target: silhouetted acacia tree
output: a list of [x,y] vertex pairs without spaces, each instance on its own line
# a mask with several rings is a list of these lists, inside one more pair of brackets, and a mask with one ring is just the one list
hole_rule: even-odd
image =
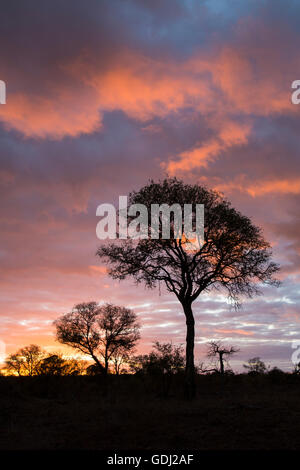
[[16,353],[9,355],[5,362],[6,368],[9,372],[13,372],[21,376],[25,375],[29,376],[38,375],[38,367],[45,354],[39,346],[34,344],[30,345],[19,349]]
[[219,371],[222,375],[225,373],[224,362],[228,360],[229,356],[230,356],[240,351],[239,350],[239,349],[233,346],[225,346],[220,342],[222,341],[211,341],[208,346],[208,350],[207,355],[209,357],[215,357],[218,359],[219,363]]
[[177,346],[170,343],[165,343],[155,342],[152,350],[149,354],[141,355],[131,358],[130,363],[130,367],[132,371],[138,374],[148,375],[159,380],[162,396],[166,398],[168,397],[172,381],[174,375],[184,371],[185,358],[182,346]]
[[77,375],[81,374],[83,369],[82,364],[74,358],[66,359],[60,354],[52,354],[42,359],[38,366],[37,371],[37,375],[56,376]]
[[152,351],[148,354],[136,356],[130,359],[130,364],[131,370],[136,373],[153,374],[159,373],[164,374],[175,374],[183,371],[184,369],[185,358],[183,352],[182,346],[177,346],[170,343],[161,343],[157,341],[153,345]]
[[265,364],[260,358],[261,357],[255,357],[248,360],[248,364],[244,364],[243,366],[247,371],[248,369],[248,374],[263,374],[267,372],[267,368]]
[[129,194],[129,204],[143,204],[148,208],[149,222],[149,235],[151,231],[151,204],[158,204],[180,204],[182,211],[185,204],[193,204],[193,213],[196,214],[196,204],[204,204],[205,223],[204,232],[204,242],[196,251],[187,250],[189,240],[179,239],[173,231],[169,240],[161,237],[157,239],[121,240],[103,244],[96,253],[110,266],[109,273],[113,278],[122,280],[130,276],[138,283],[144,282],[148,288],[154,288],[162,280],[170,292],[174,293],[181,304],[185,315],[187,328],[186,343],[186,396],[191,399],[195,394],[194,349],[195,325],[192,304],[202,292],[208,292],[214,289],[225,291],[237,307],[242,295],[251,296],[259,293],[259,283],[277,283],[273,276],[279,268],[276,264],[270,261],[271,255],[270,245],[264,239],[260,229],[252,224],[251,220],[237,211],[218,192],[196,185],[184,184],[184,182],[175,178],[168,178],[157,183],[151,181],[138,191]]
[[109,304],[100,306],[95,302],[89,302],[76,305],[71,312],[64,315],[54,322],[58,341],[62,343],[70,346],[92,357],[100,370],[107,374],[109,363],[117,349],[121,346],[128,351],[132,350],[140,336],[139,331],[139,325],[135,313],[129,309]]
[[99,364],[94,363],[90,365],[86,368],[86,375],[92,376],[101,375],[103,374],[103,367],[102,365],[100,369],[98,365]]

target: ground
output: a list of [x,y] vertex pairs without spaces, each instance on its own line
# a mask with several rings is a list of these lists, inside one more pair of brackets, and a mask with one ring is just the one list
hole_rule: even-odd
[[163,396],[161,378],[146,378],[131,376],[109,377],[107,384],[102,377],[0,377],[0,450],[41,449],[87,449],[116,450],[137,449],[146,450],[159,449],[236,450],[240,449],[291,450],[300,449],[300,377],[286,374],[282,376],[197,376],[197,398],[190,403],[182,398],[182,377],[174,378],[168,397]]

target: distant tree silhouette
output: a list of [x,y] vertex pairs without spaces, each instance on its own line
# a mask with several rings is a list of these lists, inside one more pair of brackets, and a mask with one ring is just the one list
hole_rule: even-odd
[[[250,297],[259,293],[259,285],[263,283],[278,284],[273,276],[279,268],[276,264],[270,261],[271,257],[270,245],[264,240],[261,229],[252,224],[251,220],[232,208],[220,193],[197,185],[189,185],[175,178],[167,178],[157,183],[151,181],[138,191],[132,192],[129,196],[129,204],[143,204],[148,208],[149,234],[151,233],[151,204],[179,204],[183,211],[185,204],[192,204],[194,216],[196,212],[196,204],[204,204],[205,223],[204,232],[204,242],[198,249],[190,250],[190,240],[184,237],[180,238],[171,230],[170,239],[162,239],[162,219],[159,220],[159,239],[120,240],[103,244],[97,251],[98,256],[110,266],[109,273],[112,278],[122,280],[130,276],[138,283],[143,283],[150,288],[155,288],[161,280],[170,292],[174,293],[181,304],[185,315],[187,332],[186,337],[186,368],[185,393],[188,398],[193,398],[195,394],[194,340],[195,336],[195,324],[192,305],[201,293],[216,290],[223,290],[238,308],[242,296]],[[171,215],[171,226],[174,220]]]
[[238,352],[239,352],[239,349],[233,346],[224,346],[221,341],[211,341],[208,345],[207,357],[215,357],[218,359],[219,363],[219,372],[223,375],[225,372],[224,364],[225,360],[227,362],[229,357]]
[[38,369],[37,371],[38,375],[64,375],[62,373],[64,365],[64,361],[61,357],[56,354],[55,354],[45,357],[39,364]]
[[208,372],[212,372],[217,370],[214,368],[208,368],[208,366],[202,361],[201,361],[196,365],[195,366],[195,370],[197,374],[206,374]]
[[268,375],[276,384],[276,380],[278,382],[281,382],[284,378],[286,374],[285,372],[276,366],[273,367],[273,368],[268,371]]
[[120,347],[127,351],[131,351],[135,346],[138,339],[140,338],[139,327],[135,313],[129,309],[111,304],[106,304],[99,307],[96,302],[89,302],[76,305],[71,312],[64,315],[55,321],[56,330],[56,334],[58,341],[79,350],[85,354],[90,355],[97,365],[99,370],[106,374],[108,373],[109,363]]
[[37,370],[37,375],[45,375],[50,376],[54,375],[58,376],[73,375],[77,375],[81,374],[82,370],[81,364],[75,358],[67,359],[63,358],[61,354],[53,354],[49,355],[40,361]]
[[103,366],[99,367],[99,365],[95,363],[90,365],[86,368],[86,375],[92,376],[99,375],[103,374],[103,370],[104,370]]
[[31,345],[24,347],[20,349],[15,353],[9,355],[5,362],[7,371],[15,373],[18,375],[22,376],[26,375],[29,376],[38,375],[38,367],[41,361],[45,357],[45,353],[38,345],[32,344]]
[[248,360],[248,364],[244,364],[243,366],[247,371],[248,369],[248,374],[263,374],[267,372],[267,368],[265,364],[260,358],[261,357],[255,357]]
[[161,386],[161,390],[163,397],[167,398],[168,397],[172,381],[174,375],[184,371],[185,359],[182,346],[177,346],[170,343],[166,343],[154,342],[152,351],[148,354],[136,356],[129,360],[131,371],[137,374],[149,375],[150,377],[159,379]]
[[177,346],[170,343],[166,343],[154,342],[152,351],[148,354],[136,356],[131,359],[130,363],[132,372],[141,372],[147,374],[155,374],[159,373],[164,374],[172,374],[184,371],[185,358],[183,352],[182,346]]
[[[130,359],[130,355],[128,350],[122,346],[118,346],[120,347],[116,348],[112,355],[111,359],[111,363],[115,374],[119,375],[124,371],[126,371],[126,363],[127,365]],[[129,351],[132,355],[133,351],[133,350]]]

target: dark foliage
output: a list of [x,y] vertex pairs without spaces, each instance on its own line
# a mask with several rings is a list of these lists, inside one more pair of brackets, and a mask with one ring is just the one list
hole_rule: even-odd
[[190,240],[181,239],[171,234],[170,240],[160,237],[156,239],[151,238],[136,240],[122,240],[102,245],[97,253],[109,266],[109,273],[113,278],[122,280],[130,276],[138,283],[143,283],[150,288],[156,287],[160,281],[164,282],[167,289],[175,294],[182,306],[186,319],[187,330],[186,345],[186,395],[191,399],[195,394],[194,371],[194,349],[195,325],[192,304],[201,293],[216,290],[223,290],[237,307],[243,295],[250,297],[259,293],[259,284],[266,283],[277,285],[274,275],[279,268],[271,259],[270,245],[264,238],[260,228],[256,227],[249,218],[234,209],[220,193],[197,185],[189,185],[175,178],[167,178],[157,183],[152,181],[141,189],[130,194],[129,204],[142,204],[147,207],[149,216],[149,234],[151,230],[150,217],[152,204],[179,204],[183,212],[184,204],[192,204],[195,216],[197,204],[204,204],[204,242],[195,250],[187,250]]
[[120,354],[120,350],[128,352],[133,350],[140,336],[139,329],[140,328],[135,313],[129,309],[109,304],[100,306],[95,302],[89,302],[76,305],[71,312],[64,315],[54,322],[58,341],[74,348],[90,356],[95,362],[98,369],[107,374],[109,370],[109,363]]

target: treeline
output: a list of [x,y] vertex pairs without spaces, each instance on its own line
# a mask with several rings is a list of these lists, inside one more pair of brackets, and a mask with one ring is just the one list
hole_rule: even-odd
[[[106,375],[104,367],[99,368],[97,363],[65,356],[59,352],[49,354],[38,345],[32,344],[22,348],[15,353],[9,355],[6,359],[5,364],[0,371],[0,375],[31,376],[51,376]],[[185,357],[182,345],[174,345],[169,342],[165,343],[155,342],[150,353],[141,355],[125,355],[121,357],[113,356],[106,372],[114,375],[127,374],[133,374],[141,376],[157,377],[161,376],[170,377],[174,375],[183,375],[185,370]],[[196,375],[234,375],[227,357],[238,351],[234,346],[226,347],[220,342],[210,342],[207,347],[207,358],[213,358],[212,362],[207,365],[203,362],[196,366]],[[245,373],[252,376],[269,374],[279,376],[287,373],[277,367],[269,368],[258,356],[250,359],[243,365]],[[292,374],[300,375],[300,363],[295,365]]]
[[[6,358],[5,365],[1,371],[2,375],[34,376],[41,375],[89,375],[126,374],[166,375],[183,374],[186,368],[186,359],[182,345],[177,346],[170,343],[154,342],[152,351],[148,354],[136,355],[136,345],[140,338],[140,325],[136,315],[131,309],[111,304],[99,305],[95,302],[76,304],[71,312],[65,314],[54,321],[57,339],[61,344],[68,345],[89,359],[83,360],[65,356],[59,352],[50,354],[43,350],[40,346],[33,344],[20,349]],[[229,363],[229,359],[240,350],[234,346],[228,346],[219,341],[210,341],[207,346],[207,357],[211,361],[208,366],[202,362],[194,369],[197,374],[234,374]],[[250,359],[244,366],[245,371],[252,375],[283,372],[276,367],[270,370],[258,356]],[[292,373],[300,374],[300,363]]]
[[74,358],[66,358],[60,353],[48,354],[40,346],[33,344],[22,348],[21,348],[15,353],[10,355],[6,358],[5,365],[1,370],[2,375],[33,376],[48,375],[58,375],[62,376],[69,375],[81,375],[86,373],[87,364],[86,361],[78,360]]
[[[31,376],[54,375],[52,376],[79,375],[103,375],[105,370],[103,366],[99,368],[96,362],[92,363],[89,361],[66,357],[61,353],[50,354],[45,351],[38,345],[33,344],[20,349],[15,353],[10,355],[6,358],[5,365],[1,370],[3,375]],[[161,373],[166,374],[178,374],[184,372],[185,359],[182,347],[173,345],[172,343],[163,343],[155,342],[152,350],[149,354],[128,356],[120,358],[114,357],[108,367],[107,372],[113,374],[117,375],[126,373],[131,374],[142,374],[153,375]]]

